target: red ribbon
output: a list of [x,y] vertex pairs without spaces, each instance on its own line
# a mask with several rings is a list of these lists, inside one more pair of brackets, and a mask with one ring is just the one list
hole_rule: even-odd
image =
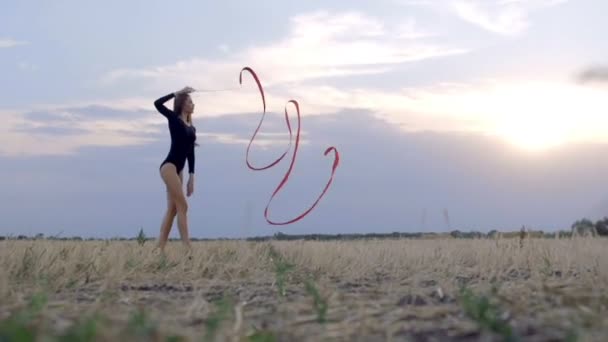
[[[268,218],[268,209],[271,202],[275,196],[286,183],[294,166],[299,145],[300,136],[301,118],[299,104],[296,100],[290,100],[287,104],[291,103],[295,106],[297,114],[298,124],[296,135],[295,145],[291,160],[290,165],[283,178],[272,194],[266,206],[264,213],[265,218],[268,223],[274,225],[285,225],[293,223],[300,220],[312,211],[316,206],[320,200],[325,194],[333,180],[335,172],[339,164],[339,154],[336,148],[332,146],[326,149],[324,153],[325,156],[332,151],[334,152],[334,160],[332,168],[331,175],[322,192],[311,207],[298,216],[290,220],[283,222],[277,222],[273,221]],[[285,118],[289,134],[289,144],[286,151],[278,158],[274,162],[262,167],[254,167],[249,161],[249,154],[250,148],[260,128],[266,113],[266,105],[264,92],[261,84],[255,72],[250,67],[244,67],[241,71],[239,77],[239,82],[242,86],[242,76],[244,71],[248,71],[253,76],[262,97],[263,107],[263,112],[259,123],[251,138],[246,151],[246,164],[251,170],[258,171],[268,169],[279,163],[287,154],[291,146],[291,142],[293,135],[286,104],[285,109]]]

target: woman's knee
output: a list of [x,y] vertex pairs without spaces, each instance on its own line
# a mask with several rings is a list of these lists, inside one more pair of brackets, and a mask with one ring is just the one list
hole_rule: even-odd
[[185,200],[180,200],[176,201],[176,212],[179,213],[186,213],[188,210],[188,204],[186,200],[184,199]]
[[171,217],[175,217],[177,214],[177,208],[175,204],[172,204],[168,209],[167,211],[169,216]]
[[161,170],[161,174],[165,183],[167,188],[167,192],[168,196],[174,204],[176,208],[176,213],[187,212],[188,206],[186,199],[181,188],[182,184],[179,174],[176,173],[174,168],[171,164],[167,163]]

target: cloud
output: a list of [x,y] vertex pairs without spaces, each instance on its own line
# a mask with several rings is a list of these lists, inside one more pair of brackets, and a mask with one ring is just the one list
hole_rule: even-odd
[[[260,148],[265,150],[276,146],[280,147],[283,146],[287,147],[289,144],[289,133],[259,133],[256,136],[251,145],[253,150]],[[251,136],[247,136],[242,132],[238,133],[217,133],[213,132],[209,133],[204,132],[197,135],[202,139],[213,142],[223,144],[240,145],[245,146],[249,144],[251,140]],[[299,145],[307,145],[311,142],[306,139],[306,134],[301,132],[300,137]],[[291,142],[294,146],[296,137],[294,132]]]
[[[151,109],[152,97],[158,97],[188,84],[198,89],[215,90],[226,90],[221,92],[195,93],[196,111],[207,117],[211,116],[242,113],[261,112],[261,101],[253,79],[246,73],[242,89],[238,84],[238,74],[243,66],[251,66],[260,77],[265,90],[268,111],[281,113],[288,100],[295,98],[300,92],[290,90],[312,82],[320,83],[335,77],[377,74],[387,72],[401,64],[467,53],[467,48],[447,46],[426,39],[435,36],[433,32],[421,28],[413,18],[405,18],[392,26],[379,19],[357,12],[335,13],[319,11],[293,17],[290,21],[290,30],[284,38],[266,45],[256,45],[238,51],[232,46],[221,59],[195,58],[161,66],[140,68],[122,68],[107,72],[100,80],[102,86],[115,86],[119,84],[133,84],[139,93],[148,92],[151,97],[126,100],[121,104],[116,100],[96,101],[104,106],[128,109],[128,105]],[[300,101],[303,115],[327,114],[338,107],[321,105],[316,101]],[[290,113],[296,117],[291,108]]]
[[[596,205],[606,199],[605,191],[600,185],[608,169],[608,159],[604,158],[605,145],[573,146],[541,158],[533,158],[517,153],[497,139],[477,134],[418,132],[403,132],[397,127],[375,117],[374,113],[361,110],[346,110],[333,115],[312,117],[305,120],[310,144],[301,148],[290,180],[269,207],[271,219],[282,220],[297,216],[318,196],[330,173],[331,158],[321,154],[330,143],[337,146],[341,154],[341,163],[331,187],[316,209],[301,221],[284,228],[286,233],[316,233],[379,232],[459,229],[464,230],[518,229],[522,224],[548,230],[567,229],[572,222],[588,215]],[[15,158],[0,156],[0,186],[5,202],[0,211],[4,224],[0,229],[0,235],[19,232],[31,235],[40,232],[51,234],[110,236],[130,234],[132,227],[143,227],[147,235],[156,236],[166,203],[165,188],[158,174],[158,167],[168,151],[168,139],[164,138],[138,145],[120,146],[85,146],[79,154]],[[274,233],[276,228],[266,224],[263,215],[265,205],[289,164],[288,158],[267,172],[253,172],[245,166],[245,145],[222,143],[205,136],[196,154],[196,188],[194,196],[189,198],[191,236],[201,237],[227,237]],[[250,115],[211,117],[206,121],[209,127],[246,127],[251,120]],[[273,161],[285,149],[279,145],[271,149],[254,148],[251,160],[258,167]],[[451,227],[446,226],[442,213],[445,207],[449,212]],[[225,134],[241,136],[240,130],[224,130]],[[420,223],[423,211],[427,213],[426,227]],[[65,208],[70,208],[73,215],[63,215]],[[171,235],[179,237],[175,228]],[[593,215],[603,215],[600,210]]]
[[335,14],[323,11],[294,16],[290,21],[291,30],[286,38],[270,44],[253,46],[241,51],[231,51],[219,61],[200,58],[180,61],[171,65],[143,68],[126,68],[110,71],[102,77],[102,84],[113,84],[118,81],[144,81],[149,90],[155,90],[181,87],[185,83],[202,88],[221,88],[235,84],[238,71],[246,64],[264,76],[265,87],[270,87],[317,79],[341,76],[374,74],[386,72],[394,65],[465,53],[468,49],[424,42],[420,39],[432,34],[419,29],[415,21],[411,19],[391,27],[379,19],[356,12],[351,12]]
[[[100,106],[78,107],[20,112],[0,112],[3,122],[0,126],[0,155],[11,156],[75,155],[87,147],[132,146],[146,144],[156,141],[170,141],[165,118],[155,111],[136,110],[132,111],[111,109]],[[194,118],[200,143],[211,143],[247,145],[260,119],[259,115],[247,114],[234,114],[235,118],[217,121],[210,118]],[[268,113],[252,145],[255,148],[267,149],[277,146],[287,146],[289,142],[288,131],[282,115]],[[304,145],[308,144],[306,129],[301,129],[300,144]],[[295,139],[296,122],[292,118],[293,139]]]
[[531,25],[530,17],[532,13],[540,10],[549,8],[566,2],[569,0],[450,0],[445,2],[420,0],[416,1],[401,0],[396,2],[409,6],[419,6],[432,8],[440,12],[448,12],[453,14],[462,20],[489,32],[505,36],[518,36],[527,30]]
[[[295,99],[299,102],[305,132],[308,118],[315,116],[325,116],[345,110],[366,110],[405,132],[433,131],[438,132],[472,132],[493,135],[524,148],[534,150],[543,150],[571,143],[592,141],[603,142],[608,139],[603,129],[608,123],[603,113],[608,111],[604,92],[578,84],[563,81],[547,81],[528,78],[503,78],[474,80],[458,83],[440,82],[425,86],[414,86],[392,89],[365,84],[359,86],[349,82],[339,86],[321,82],[302,83],[297,86],[266,86],[266,74],[259,73],[265,87],[268,112],[262,131],[266,132],[285,133],[282,111],[288,99]],[[41,122],[59,117],[64,122],[47,130],[57,130],[67,126],[79,127],[95,134],[120,134],[125,144],[141,143],[133,137],[157,139],[164,133],[164,118],[155,111],[152,101],[163,92],[154,96],[65,104],[60,106],[42,105],[23,114],[25,119]],[[208,138],[225,143],[247,143],[260,118],[262,103],[253,81],[246,74],[243,89],[236,88],[229,91],[213,93],[194,93],[196,108],[194,116],[195,124],[205,128],[198,132],[209,134]],[[230,126],[215,128],[209,126],[212,118],[225,115],[234,116],[246,115],[247,120],[235,120]],[[361,25],[370,27],[366,34],[373,36],[383,35],[385,28],[367,23]],[[343,29],[336,29],[331,33],[319,33],[319,36],[340,36]],[[288,106],[291,123],[295,125],[295,110]],[[602,75],[601,67],[595,70],[587,75]],[[233,73],[234,80],[237,85],[238,73]],[[185,73],[189,68],[179,64]],[[270,141],[259,143],[270,145]],[[71,140],[75,144],[81,140]]]
[[56,137],[67,136],[81,135],[89,132],[85,129],[76,127],[68,127],[56,125],[38,125],[30,123],[16,126],[13,130],[13,132],[20,133],[24,133],[31,137],[40,136],[58,136]]
[[510,6],[506,4],[490,4],[486,3],[483,6],[481,2],[467,1],[455,1],[452,5],[455,12],[460,18],[491,32],[506,35],[516,35],[528,28],[527,16],[525,10],[518,6]]
[[0,154],[13,156],[56,155],[72,154],[76,153],[85,146],[119,146],[136,145],[156,140],[160,131],[159,123],[162,119],[157,118],[150,112],[147,117],[141,112],[124,112],[120,114],[114,111],[97,107],[84,107],[18,112],[2,112],[3,122],[0,128]]
[[50,107],[45,110],[35,110],[22,113],[21,117],[25,120],[41,123],[53,123],[71,125],[86,125],[94,122],[98,123],[103,122],[131,122],[143,124],[158,123],[165,119],[155,111],[147,110],[120,110],[97,105],[89,105],[81,107],[70,106],[60,107]]
[[[464,83],[441,83],[390,90],[368,86],[337,86],[309,84],[291,88],[276,88],[266,93],[269,111],[261,128],[262,133],[286,133],[282,110],[286,99],[295,98],[300,104],[304,134],[308,133],[308,121],[311,117],[326,116],[346,110],[366,110],[404,132],[470,132],[496,136],[508,142],[529,150],[542,150],[580,142],[603,142],[608,140],[604,128],[608,123],[604,113],[608,111],[608,104],[602,91],[571,82],[545,81],[530,79],[503,78],[472,81]],[[195,125],[200,126],[199,133],[208,134],[208,138],[224,143],[246,144],[261,118],[261,101],[254,85],[250,84],[241,92],[213,93],[195,95],[196,111],[194,117]],[[147,110],[112,109],[101,106],[66,107],[23,114],[25,118],[41,123],[59,119],[63,122],[52,127],[82,127],[96,134],[112,132],[130,140],[134,137],[159,138],[164,134],[164,118],[153,109],[152,99],[146,99]],[[289,113],[292,126],[295,130],[296,114],[290,105]],[[272,139],[260,140],[260,145],[272,145]],[[235,117],[222,121],[211,120],[221,116]],[[222,122],[225,126],[215,128],[213,122]],[[287,140],[277,140],[276,144],[286,144]],[[125,144],[138,143],[123,139]]]
[[97,106],[91,106],[80,108],[73,108],[57,111],[41,111],[27,112],[22,115],[23,123],[17,127],[16,131],[27,132],[35,137],[38,133],[47,134],[50,132],[56,133],[63,132],[67,135],[81,134],[93,137],[98,134],[107,133],[111,133],[117,136],[130,137],[145,136],[150,137],[150,135],[158,132],[157,121],[154,117],[154,113],[150,112],[133,111],[127,112],[114,110]]
[[531,24],[530,19],[530,15],[534,12],[561,4],[568,0],[529,0],[525,1],[517,0],[482,1],[476,0],[460,0],[453,2],[453,7],[457,15],[464,20],[491,32],[503,35],[512,36],[519,35],[529,28]]
[[10,48],[18,46],[30,44],[28,42],[24,41],[18,41],[13,39],[7,38],[0,38],[0,48]]
[[25,120],[48,122],[64,121],[69,120],[69,115],[61,112],[41,111],[32,111],[26,112],[19,115]]
[[98,105],[90,105],[83,107],[77,107],[69,109],[71,114],[79,119],[127,119],[129,120],[146,119],[151,117],[156,114],[141,109],[137,110],[135,109],[127,112],[120,110]]
[[[160,67],[136,69],[119,69],[105,75],[107,83],[136,81],[157,95],[66,104],[59,106],[38,106],[38,110],[54,116],[63,115],[61,124],[48,124],[46,129],[58,131],[67,125],[84,129],[91,134],[120,135],[124,144],[137,144],[132,138],[158,139],[164,132],[164,118],[155,112],[152,103],[155,98],[187,84],[203,88],[230,89],[224,92],[193,94],[196,105],[195,123],[206,127],[198,132],[223,143],[246,143],[258,122],[261,111],[261,101],[253,80],[247,75],[242,89],[238,89],[238,72],[248,59],[253,61],[264,85],[270,117],[265,120],[264,127],[270,131],[273,124],[278,132],[285,132],[281,114],[288,99],[297,99],[301,106],[304,129],[309,117],[337,113],[344,110],[366,110],[403,131],[472,132],[494,135],[521,145],[546,148],[570,142],[589,141],[605,141],[606,137],[600,128],[607,124],[602,113],[608,110],[603,93],[574,84],[530,79],[502,79],[472,80],[466,83],[440,83],[389,90],[367,83],[360,86],[348,82],[338,87],[325,77],[352,71],[352,75],[387,70],[409,60],[408,56],[421,52],[416,47],[424,46],[441,51],[446,50],[425,41],[434,33],[419,29],[415,20],[405,21],[393,26],[356,12],[337,14],[315,12],[291,18],[292,29],[284,39],[267,45],[249,48],[238,52],[231,48],[226,59],[216,60],[194,59]],[[487,7],[516,6],[530,11],[559,3],[546,1],[494,1]],[[224,115],[237,116],[244,113],[249,121],[234,121],[235,126],[212,130],[208,127],[211,118]],[[460,4],[471,3],[481,6],[480,2],[453,1]],[[295,111],[290,107],[290,116],[295,123]],[[45,121],[32,116],[31,120]],[[36,128],[41,132],[46,128]]]
[[349,109],[369,110],[382,119],[404,131],[471,132],[493,135],[525,148],[534,149],[543,149],[572,142],[608,142],[605,131],[608,121],[604,113],[608,112],[608,103],[603,92],[567,82],[507,79],[493,79],[459,84],[443,84],[421,87],[405,88],[395,91],[365,88],[340,89],[335,87],[300,87],[291,91],[303,103],[313,103],[328,113]]

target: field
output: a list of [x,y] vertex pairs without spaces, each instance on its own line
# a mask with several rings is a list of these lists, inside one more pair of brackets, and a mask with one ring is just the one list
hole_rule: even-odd
[[575,238],[561,239],[407,239],[328,242],[308,241],[270,241],[264,242],[230,241],[195,242],[192,259],[182,256],[180,242],[171,242],[166,258],[154,250],[154,241],[148,241],[141,245],[136,241],[0,241],[0,341],[139,341],[476,341],[601,341],[608,335],[608,259],[606,238]]

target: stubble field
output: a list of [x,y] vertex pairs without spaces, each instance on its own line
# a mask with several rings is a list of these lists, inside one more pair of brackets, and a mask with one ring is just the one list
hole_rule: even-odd
[[0,340],[83,341],[471,341],[602,341],[608,337],[608,320],[606,316],[608,275],[607,242],[602,238],[525,239],[522,246],[519,239],[423,239],[378,240],[331,242],[305,241],[276,241],[258,242],[234,241],[195,242],[192,258],[182,256],[180,242],[170,243],[166,258],[155,251],[153,240],[140,245],[135,241],[0,241]]

